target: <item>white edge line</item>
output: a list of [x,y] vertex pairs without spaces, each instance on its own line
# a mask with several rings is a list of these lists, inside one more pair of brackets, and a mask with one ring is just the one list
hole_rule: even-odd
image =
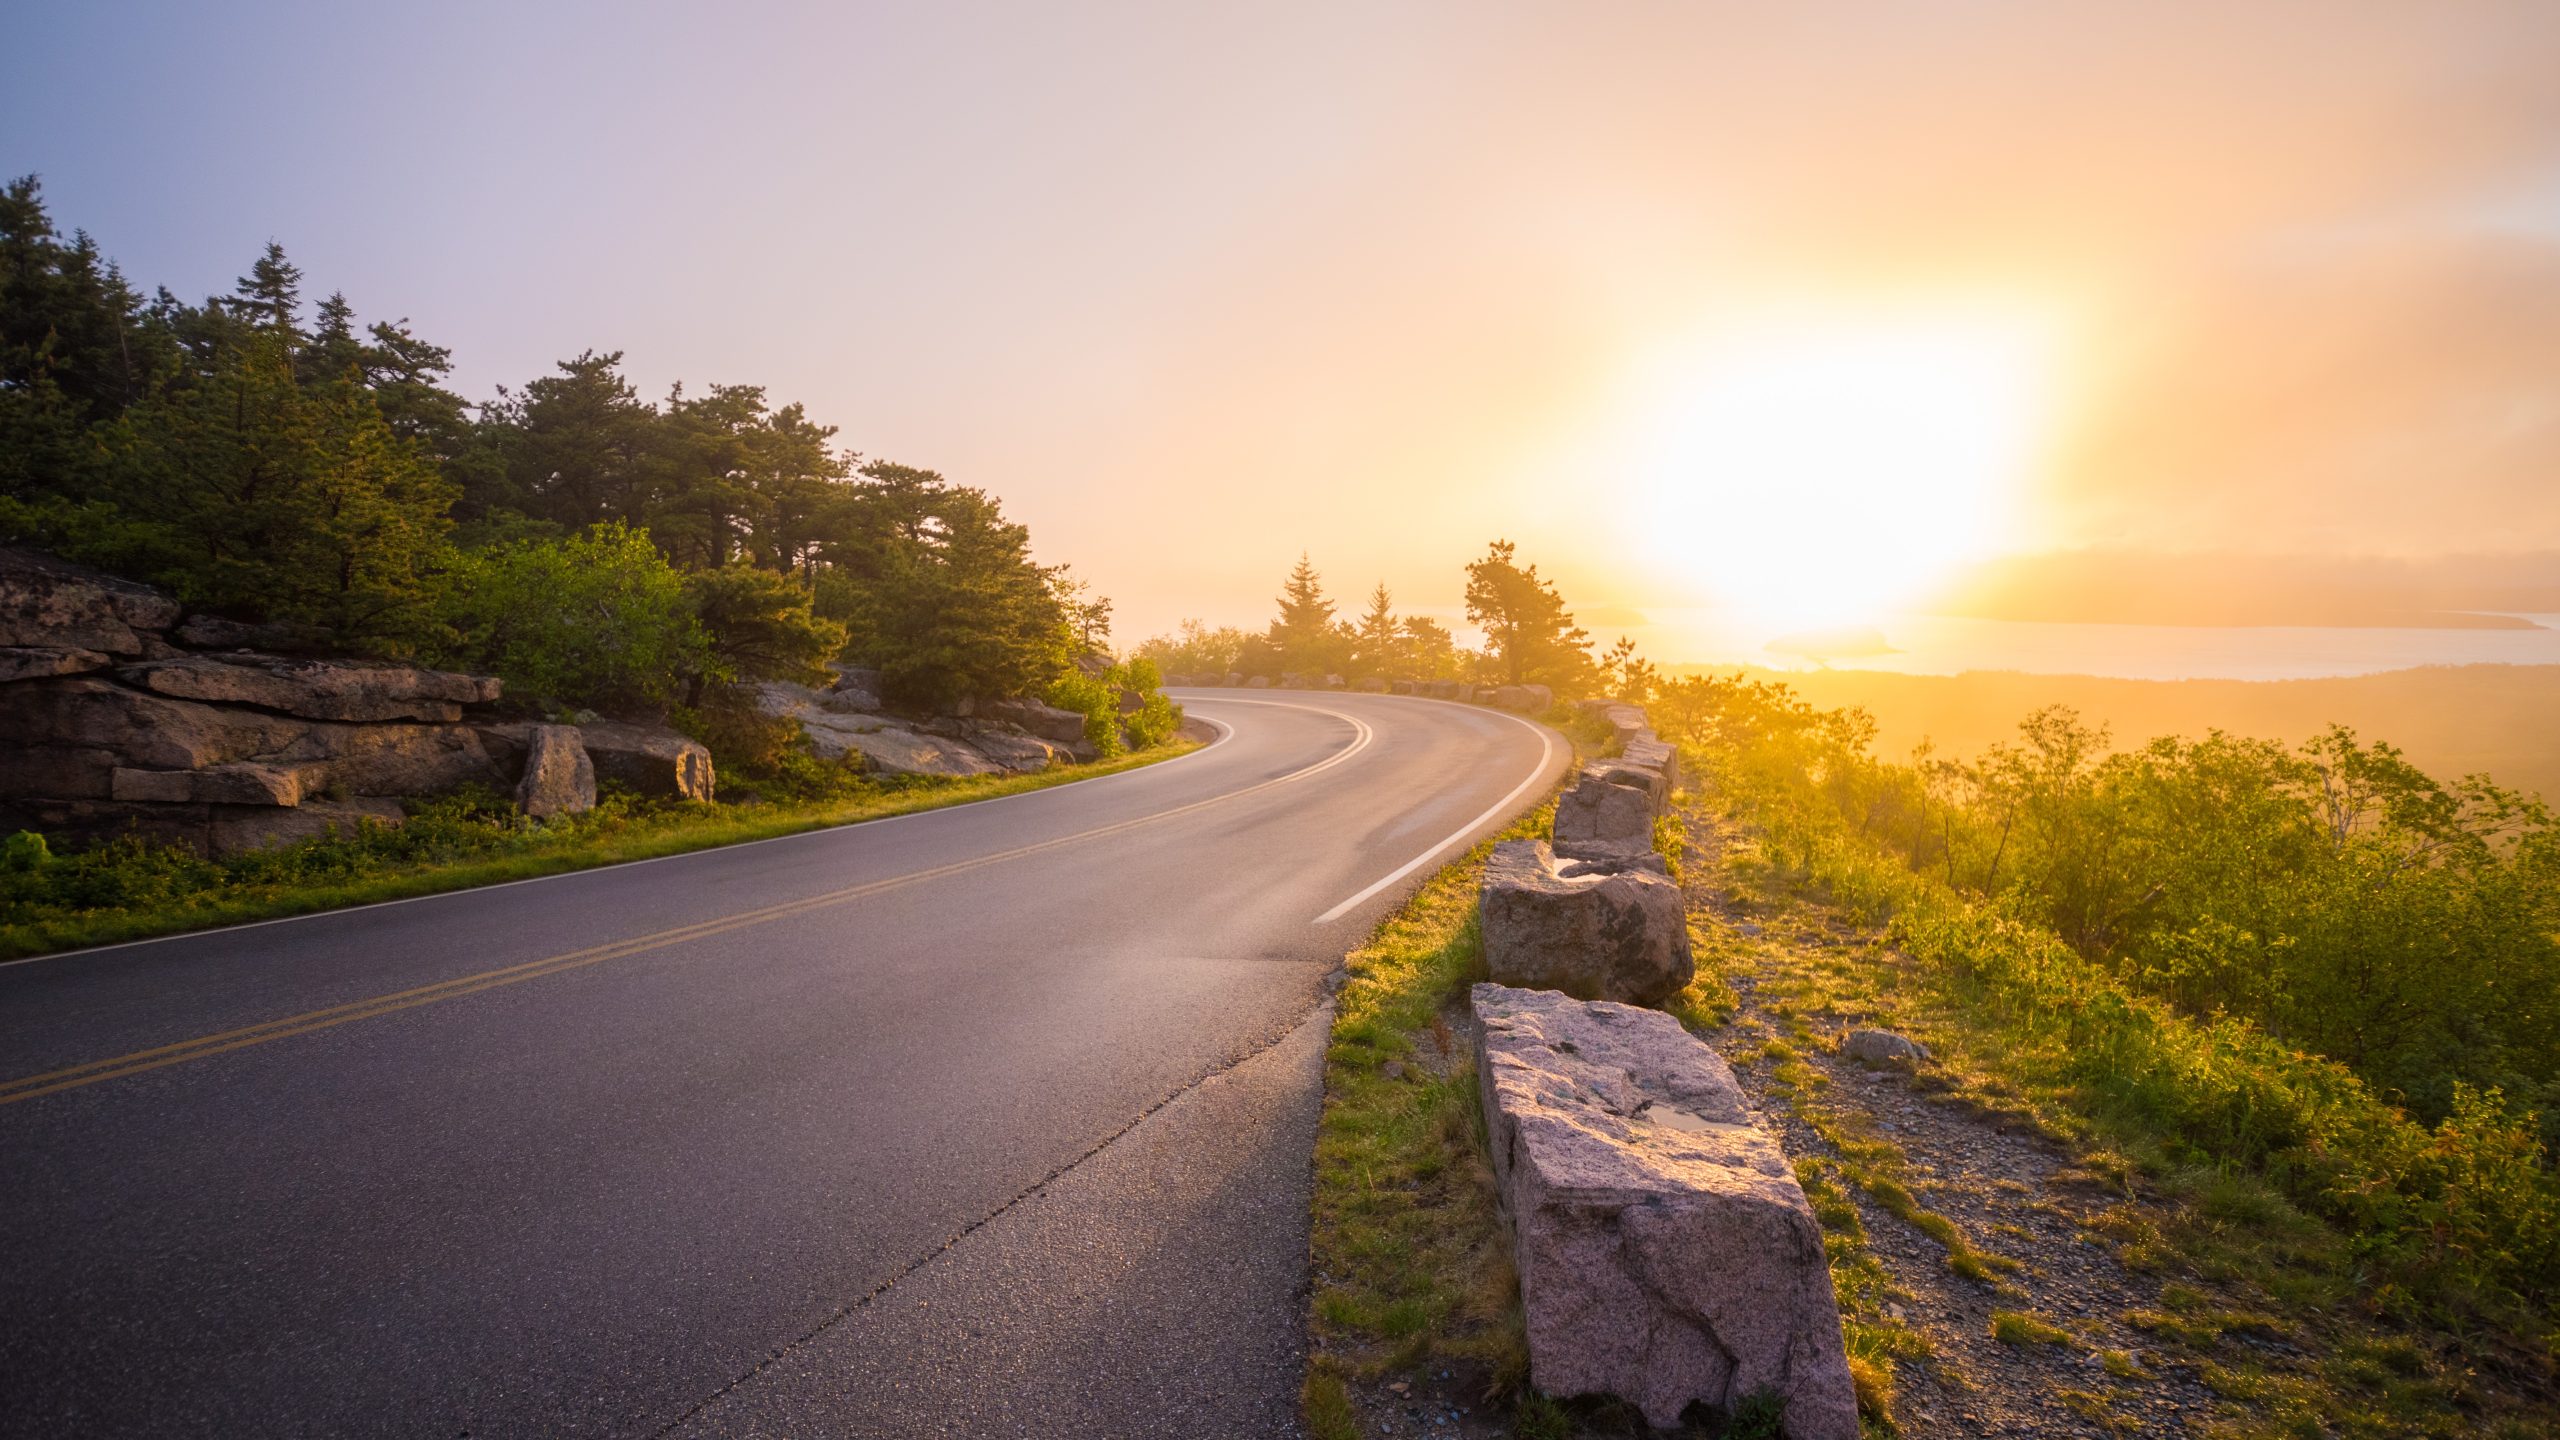
[[1538,734],[1542,743],[1541,756],[1529,776],[1501,799],[1451,835],[1316,918],[1314,925],[1327,925],[1409,875],[1459,842],[1467,839],[1488,822],[1495,819],[1544,776],[1554,751],[1554,737],[1551,731],[1524,718],[1501,711],[1482,711],[1520,724]]
[[1233,726],[1204,715],[1201,720],[1220,729],[1218,738],[1194,751],[1145,766],[981,800],[968,801],[746,841],[597,866],[583,867],[537,876],[247,922],[0,961],[0,969],[136,947],[195,939],[276,925],[329,918],[374,909],[487,893],[502,889],[623,870],[651,864],[831,834],[1044,795],[1087,784],[1154,773],[1216,749],[1234,736]]

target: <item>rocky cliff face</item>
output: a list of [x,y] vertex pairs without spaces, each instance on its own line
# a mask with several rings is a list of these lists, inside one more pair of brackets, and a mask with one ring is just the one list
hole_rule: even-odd
[[[388,662],[307,654],[312,639],[289,629],[189,614],[169,595],[26,549],[0,547],[0,833],[24,827],[74,847],[130,833],[215,855],[294,842],[366,820],[400,824],[403,800],[478,785],[509,795],[536,818],[591,809],[599,779],[651,795],[707,801],[716,794],[712,759],[705,747],[665,727],[601,721],[578,727],[534,724],[498,713],[499,680]],[[995,702],[970,715],[904,716],[885,710],[877,672],[847,668],[829,690],[772,682],[752,687],[749,698],[764,714],[795,721],[813,753],[872,773],[953,777],[1038,771],[1060,761],[1093,759],[1081,715],[1029,701]]]
[[[480,784],[504,793],[518,789],[529,752],[538,752],[539,808],[548,815],[592,806],[594,766],[583,763],[583,737],[547,737],[539,747],[487,710],[501,695],[497,679],[385,662],[271,653],[247,642],[295,643],[287,632],[195,615],[161,592],[22,549],[0,548],[0,829],[32,828],[72,846],[130,833],[215,855],[298,841],[364,820],[399,824],[402,799]],[[702,747],[669,731],[614,726],[643,733],[606,739],[640,788],[710,799],[710,759]]]

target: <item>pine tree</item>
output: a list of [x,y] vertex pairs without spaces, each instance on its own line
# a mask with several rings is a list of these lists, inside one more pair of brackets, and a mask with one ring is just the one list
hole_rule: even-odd
[[1468,619],[1485,631],[1490,652],[1511,684],[1544,683],[1571,694],[1586,689],[1593,671],[1586,633],[1577,627],[1552,583],[1540,580],[1535,566],[1518,566],[1512,541],[1493,541],[1485,558],[1468,565],[1465,601]]
[[1283,669],[1321,674],[1329,671],[1340,662],[1342,651],[1347,648],[1333,621],[1335,606],[1323,593],[1320,577],[1303,551],[1278,600],[1279,612],[1267,635]]
[[1400,668],[1406,647],[1403,629],[1393,611],[1391,592],[1382,579],[1374,588],[1369,609],[1356,624],[1357,648],[1357,665],[1364,673],[1385,677]]
[[235,283],[235,296],[227,303],[233,311],[255,328],[273,331],[287,337],[290,344],[297,347],[307,338],[299,328],[301,270],[290,262],[280,244],[270,241],[250,272]]

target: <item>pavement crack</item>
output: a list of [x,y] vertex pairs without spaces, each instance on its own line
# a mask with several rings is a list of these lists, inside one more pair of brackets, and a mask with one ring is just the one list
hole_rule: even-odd
[[1030,1183],[995,1208],[975,1218],[864,1293],[837,1307],[802,1335],[773,1350],[750,1369],[704,1397],[652,1433],[653,1439],[677,1432],[722,1399],[751,1382],[846,1319],[862,1311],[901,1283],[1031,1198],[1037,1196],[1096,1157],[1173,1103],[1279,1046],[1308,1025],[1325,1019],[1333,999],[1330,987],[1292,1021],[1264,1035],[1253,1047],[1203,1072],[1154,1101],[1084,1151]]

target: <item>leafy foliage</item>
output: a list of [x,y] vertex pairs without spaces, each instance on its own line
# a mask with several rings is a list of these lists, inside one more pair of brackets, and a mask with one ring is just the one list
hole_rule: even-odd
[[2021,741],[1971,762],[1881,763],[1868,752],[1873,723],[1856,711],[1817,711],[1781,685],[1699,677],[1667,685],[1650,714],[1763,830],[1773,854],[1844,901],[1890,917],[1889,936],[1969,1008],[1999,1016],[2016,1061],[2080,1091],[2088,1110],[2162,1138],[2173,1160],[2261,1172],[2407,1284],[2531,1297],[2560,1285],[2560,1182],[2548,1159],[2556,1048],[2548,1000],[2560,979],[2550,817],[2480,777],[2447,788],[2340,729],[2297,749],[2216,735],[2113,754],[2068,711],[2040,711],[2021,726]]
[[1468,619],[1486,632],[1489,653],[1502,677],[1512,684],[1545,683],[1566,694],[1587,694],[1593,675],[1586,633],[1577,627],[1553,583],[1540,579],[1535,566],[1519,566],[1512,541],[1495,540],[1483,559],[1468,564],[1465,602]]
[[811,592],[794,577],[740,563],[686,575],[685,590],[706,637],[707,663],[697,672],[688,703],[699,704],[705,681],[780,680],[815,686],[831,682],[826,663],[842,650],[846,637],[842,626],[813,614]]
[[711,663],[712,643],[698,619],[684,579],[640,530],[609,521],[560,540],[526,540],[492,547],[461,559],[451,595],[455,639],[441,657],[448,663],[495,673],[505,681],[509,696],[538,705],[616,710],[662,710],[678,699],[687,677],[706,673]]

